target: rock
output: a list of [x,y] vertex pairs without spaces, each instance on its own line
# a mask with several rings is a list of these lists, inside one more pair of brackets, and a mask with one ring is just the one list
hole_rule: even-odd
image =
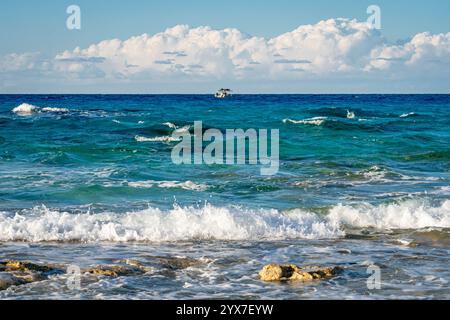
[[270,264],[263,267],[263,269],[259,273],[261,280],[266,281],[311,281],[315,279],[320,279],[327,278],[331,277],[337,273],[340,269],[339,267],[328,267],[324,268],[320,267],[313,267],[301,268],[293,264],[285,265],[274,264]]
[[132,267],[137,268],[141,270],[145,273],[154,271],[153,268],[146,266],[141,262],[137,260],[130,259],[126,259],[124,260],[119,260],[115,262],[120,263],[122,263]]
[[4,289],[13,285],[21,285],[34,282],[46,280],[50,274],[62,272],[62,271],[54,266],[50,265],[39,265],[34,263],[21,261],[11,260],[8,260],[0,262],[0,290],[4,290]]
[[81,272],[86,273],[87,273],[98,276],[116,277],[123,276],[128,276],[132,275],[141,274],[145,272],[139,268],[130,268],[122,266],[100,266],[98,267],[97,267],[86,269]]
[[1,262],[1,263],[6,271],[28,271],[45,272],[49,272],[54,271],[54,268],[50,266],[44,265],[38,265],[33,263],[11,260],[6,260],[8,261]]
[[185,269],[194,266],[198,266],[202,264],[202,262],[198,260],[190,258],[170,257],[153,257],[166,268],[174,270]]
[[15,276],[11,274],[3,272],[0,272],[0,290],[4,290],[12,286],[25,284],[27,282],[26,281]]

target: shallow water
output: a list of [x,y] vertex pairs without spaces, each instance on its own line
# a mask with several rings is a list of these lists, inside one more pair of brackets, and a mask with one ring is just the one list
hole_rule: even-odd
[[[144,275],[95,280],[83,276],[81,291],[68,290],[65,275],[56,275],[49,280],[10,288],[0,292],[1,298],[175,298],[179,299],[202,298],[338,298],[380,299],[385,298],[415,298],[422,299],[449,298],[450,200],[450,95],[273,95],[235,96],[227,100],[217,100],[208,96],[38,95],[2,95],[0,101],[0,260],[15,259],[46,263],[76,264],[81,266],[110,265],[121,259],[136,259],[155,268]],[[174,130],[191,130],[195,120],[202,120],[204,128],[232,129],[263,128],[280,130],[280,171],[276,176],[264,177],[259,174],[260,166],[242,165],[174,165],[169,156],[176,142],[169,139]],[[256,273],[269,262],[309,265],[338,265],[344,267],[343,273],[332,279],[311,283],[262,283]],[[169,272],[153,261],[155,256],[199,258],[199,266]],[[370,262],[381,268],[382,290],[369,290],[366,284]]]

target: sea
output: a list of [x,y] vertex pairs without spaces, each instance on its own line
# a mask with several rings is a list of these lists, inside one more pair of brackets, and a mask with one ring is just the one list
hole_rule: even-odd
[[[68,286],[68,273],[55,273],[42,280],[10,287],[0,292],[0,299],[450,299],[450,95],[281,95],[234,95],[225,99],[217,99],[212,95],[0,95],[0,261],[15,260],[84,268],[121,265],[131,261],[147,267],[143,273],[113,277],[81,275],[80,287]],[[279,130],[279,168],[275,175],[262,175],[259,164],[174,164],[171,151],[180,142],[171,135],[175,132],[193,132],[194,121],[202,121],[203,129]],[[262,282],[257,273],[268,263],[342,267],[342,271],[332,278],[307,282]]]

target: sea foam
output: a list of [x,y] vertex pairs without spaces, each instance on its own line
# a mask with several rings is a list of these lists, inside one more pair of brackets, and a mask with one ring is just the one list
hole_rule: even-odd
[[310,125],[314,125],[319,126],[323,124],[327,119],[327,117],[313,117],[315,118],[311,118],[302,120],[284,119],[283,122],[284,123],[303,124]]
[[186,181],[182,182],[176,181],[160,181],[148,180],[146,181],[138,181],[128,182],[128,186],[136,188],[150,188],[156,186],[162,188],[179,188],[187,190],[200,191],[204,191],[208,189],[208,186],[203,184],[198,184],[191,181]]
[[30,115],[40,110],[41,109],[33,105],[25,103],[23,103],[11,110],[13,112],[19,115]]
[[182,140],[180,139],[169,136],[148,137],[140,136],[135,136],[135,140],[138,142],[174,142]]
[[338,205],[332,208],[327,216],[328,220],[341,225],[360,228],[373,227],[381,230],[390,229],[421,229],[429,227],[435,227],[446,228],[450,227],[450,200],[447,200],[437,206],[433,206],[418,200],[410,200],[398,203],[384,204],[378,206],[374,206],[369,204],[364,204],[357,206]]
[[0,241],[25,241],[32,242],[55,241],[75,241],[88,242],[109,241],[113,242],[142,241],[155,242],[201,240],[252,240],[256,241],[294,239],[333,239],[345,236],[347,228],[377,228],[381,230],[400,229],[422,229],[430,227],[450,228],[450,199],[435,206],[429,205],[417,199],[403,202],[376,206],[363,204],[357,206],[339,205],[330,208],[328,214],[320,215],[300,209],[285,211],[273,209],[248,209],[236,206],[220,207],[207,204],[202,207],[186,207],[176,206],[169,210],[150,208],[142,211],[123,213],[106,212],[93,214],[87,213],[72,213],[49,209],[43,206],[15,213],[0,213]]
[[46,113],[65,113],[69,112],[69,109],[64,108],[52,107],[46,107],[42,108],[26,103],[24,103],[12,109],[12,112],[22,116],[27,116],[31,115],[35,113],[45,112]]
[[75,241],[88,242],[109,241],[113,242],[144,241],[155,242],[208,239],[227,240],[280,240],[290,238],[303,238],[307,239],[324,238],[334,238],[342,236],[344,232],[315,214],[297,210],[287,213],[283,213],[276,210],[254,210],[230,207],[215,207],[208,204],[200,208],[175,206],[172,210],[163,210],[152,208],[137,212],[122,213],[74,214],[47,209],[46,207],[37,207],[27,212],[16,213],[16,215],[0,214],[0,241],[24,241],[33,242],[56,241]]

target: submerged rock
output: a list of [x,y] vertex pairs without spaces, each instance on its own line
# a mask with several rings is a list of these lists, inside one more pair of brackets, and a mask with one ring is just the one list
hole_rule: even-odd
[[202,264],[202,262],[198,260],[192,258],[170,257],[154,257],[163,267],[174,270],[184,269],[195,266],[198,266]]
[[21,285],[27,283],[24,279],[19,278],[9,273],[4,272],[0,272],[0,290],[5,290],[8,288],[12,286]]
[[139,268],[135,268],[120,266],[101,266],[97,267],[89,268],[81,271],[84,273],[87,273],[98,276],[117,277],[121,276],[125,276],[136,275],[144,273],[145,271]]
[[60,273],[64,272],[59,268],[49,264],[37,264],[29,262],[24,261],[10,260],[0,261],[0,290],[4,290],[10,286],[14,286],[21,285],[34,282],[46,280],[50,274]]
[[342,269],[338,267],[311,267],[301,268],[293,264],[285,265],[274,264],[270,264],[263,267],[263,268],[259,273],[260,279],[264,281],[311,281],[317,279],[322,279],[331,277],[338,273]]
[[3,267],[4,270],[9,271],[25,271],[32,272],[30,271],[41,272],[50,272],[55,270],[55,268],[49,265],[40,265],[28,262],[25,262],[13,260],[6,260],[8,261],[0,262],[0,263]]

